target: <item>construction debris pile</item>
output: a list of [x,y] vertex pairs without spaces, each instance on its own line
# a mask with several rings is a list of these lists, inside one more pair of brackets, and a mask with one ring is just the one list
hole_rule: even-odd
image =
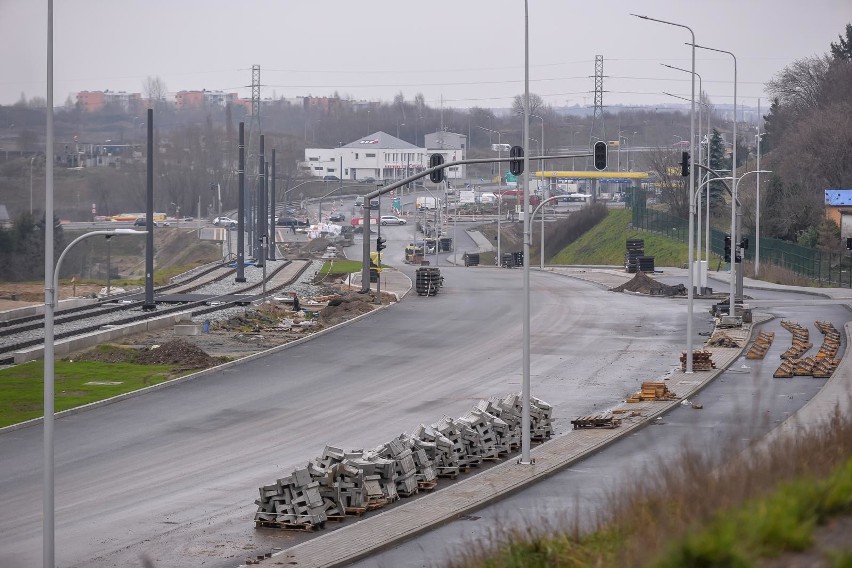
[[[440,476],[453,478],[486,460],[497,460],[520,448],[523,405],[520,394],[511,394],[502,398],[496,397],[481,401],[458,420],[446,417],[429,426],[420,425],[413,434],[404,434],[372,450],[344,450],[327,445],[320,457],[271,484],[259,488],[258,510],[255,515],[256,526],[304,530],[323,528],[327,520],[342,520],[345,515],[360,515],[398,500],[435,487]],[[530,431],[532,441],[542,441],[552,436],[552,405],[530,396]]]
[[840,335],[831,322],[816,321],[815,325],[824,336],[823,343],[815,356],[801,357],[813,346],[809,339],[809,330],[794,322],[782,321],[781,325],[793,334],[792,344],[790,348],[781,355],[782,362],[773,374],[774,378],[790,378],[794,376],[811,376],[815,378],[830,378],[840,361],[835,358],[840,344]]
[[746,354],[746,358],[751,359],[763,359],[765,355],[772,343],[775,335],[774,332],[769,332],[761,331],[756,339],[749,349]]
[[715,331],[706,344],[713,347],[738,348],[740,347],[740,343],[725,333],[720,331]]
[[[693,350],[692,369],[695,371],[709,371],[717,367],[712,360],[712,352],[705,350]],[[682,352],[680,357],[681,369],[685,371],[686,369],[687,357],[686,352]]]
[[631,403],[635,403],[647,401],[663,401],[676,399],[677,395],[668,389],[666,385],[663,381],[644,381],[640,390],[627,398],[626,402]]
[[644,272],[639,271],[630,281],[611,289],[611,291],[618,292],[624,292],[624,291],[657,296],[668,296],[687,295],[686,287],[681,284],[674,286],[670,286],[656,280]]

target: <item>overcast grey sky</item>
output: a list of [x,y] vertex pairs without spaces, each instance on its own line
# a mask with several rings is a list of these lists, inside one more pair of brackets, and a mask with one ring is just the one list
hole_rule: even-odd
[[[506,107],[524,88],[524,0],[365,0],[358,2],[347,0],[54,0],[54,100],[57,106],[81,89],[141,92],[146,76],[160,76],[170,92],[201,89],[231,91],[250,97],[251,65],[261,65],[261,97],[338,95],[355,99],[391,101],[400,91],[408,101],[421,92],[431,106],[466,107]],[[530,90],[553,106],[593,104],[595,55],[604,56],[604,104],[648,105],[675,102],[663,91],[690,97],[689,75],[661,67],[660,62],[690,68],[689,32],[685,29],[634,18],[632,12],[692,27],[697,43],[733,52],[738,62],[738,92],[740,104],[754,106],[760,96],[768,108],[764,83],[793,60],[824,53],[852,19],[852,0],[610,0],[606,2],[562,0],[529,0],[530,54]],[[46,0],[0,0],[0,104],[13,104],[24,92],[28,98],[46,94]],[[727,55],[698,50],[695,70],[702,76],[705,90],[717,105],[733,101],[733,60]]]

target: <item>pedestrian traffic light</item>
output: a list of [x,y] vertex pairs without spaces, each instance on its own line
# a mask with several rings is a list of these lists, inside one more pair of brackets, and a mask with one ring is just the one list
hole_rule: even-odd
[[740,248],[743,250],[748,250],[749,246],[749,240],[747,237],[743,237],[740,242]]
[[594,166],[596,170],[600,171],[604,170],[607,166],[607,144],[602,141],[597,141],[594,146]]
[[385,239],[381,237],[377,237],[376,242],[376,249],[378,253],[386,248],[385,242],[386,244],[386,239]]
[[[444,179],[444,172],[443,168],[430,172],[429,176],[431,182],[436,183],[441,183]],[[430,156],[429,163],[429,167],[432,168],[440,166],[444,163],[444,159],[441,154],[435,153]]]
[[681,168],[681,176],[686,177],[690,175],[690,154],[686,151],[682,151]]
[[731,236],[726,235],[724,239],[724,258],[725,262],[731,262]]
[[511,159],[509,165],[510,173],[515,176],[521,175],[524,170],[524,160],[523,162],[524,151],[521,146],[512,146],[510,149],[509,155]]
[[852,237],[847,237],[846,242],[846,246],[847,250],[852,250]]

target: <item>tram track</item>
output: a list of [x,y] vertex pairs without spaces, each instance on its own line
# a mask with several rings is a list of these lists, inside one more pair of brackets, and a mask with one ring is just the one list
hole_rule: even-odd
[[[142,301],[108,308],[95,313],[76,314],[57,319],[54,334],[54,341],[72,338],[101,330],[108,326],[115,327],[126,325],[171,314],[189,312],[190,317],[203,315],[250,303],[258,297],[251,292],[263,288],[264,282],[258,282],[234,289],[226,294],[210,295],[204,299],[160,307],[153,311],[141,311]],[[15,352],[42,344],[44,340],[43,332],[35,337],[22,337],[28,334],[31,335],[43,328],[43,315],[40,323],[26,325],[25,331],[9,329],[0,330],[0,336],[4,337],[0,351],[0,364],[10,364],[14,362]],[[311,264],[308,260],[291,260],[283,263],[266,276],[266,294],[268,295],[292,284],[304,273]],[[274,282],[277,275],[288,267],[296,271],[284,282]],[[223,279],[235,271],[231,270],[220,276],[191,288],[196,290],[207,284]],[[159,288],[158,292],[175,290],[178,285]],[[122,317],[109,317],[120,312],[136,312]],[[208,275],[220,267],[215,267],[203,273]],[[85,320],[98,320],[87,324]],[[71,329],[60,329],[69,325]],[[246,296],[243,298],[235,298],[235,296]],[[14,331],[18,333],[3,333]]]

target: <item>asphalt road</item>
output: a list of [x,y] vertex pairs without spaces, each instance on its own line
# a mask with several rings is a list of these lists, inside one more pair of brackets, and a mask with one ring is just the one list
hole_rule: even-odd
[[[760,331],[775,331],[775,340],[763,360],[738,359],[731,367],[694,398],[705,406],[701,411],[680,405],[652,425],[629,435],[586,460],[512,496],[352,565],[358,568],[419,568],[443,566],[470,551],[487,548],[504,540],[508,531],[529,527],[540,530],[567,525],[576,520],[588,527],[598,514],[606,513],[614,491],[622,489],[660,466],[675,460],[686,450],[703,451],[718,462],[750,441],[758,438],[793,414],[819,391],[827,379],[802,378],[772,379],[781,355],[790,345],[791,334],[780,326],[782,320],[793,320],[809,328],[814,349],[818,349],[823,337],[812,324],[816,320],[831,321],[839,331],[850,318],[849,310],[835,301],[805,294],[745,289],[750,304],[775,318],[756,327],[755,334]],[[697,309],[705,309],[707,302],[696,302]],[[680,279],[661,278],[672,285]],[[841,334],[842,347],[845,351],[845,334]]]
[[[273,531],[257,531],[252,522],[257,488],[287,474],[321,453],[325,443],[348,448],[373,447],[423,423],[434,423],[444,415],[459,416],[479,399],[521,390],[521,270],[443,268],[447,286],[436,297],[411,296],[395,307],[297,346],[161,390],[56,420],[56,566],[137,566],[146,554],[160,567],[233,566],[256,553],[290,545],[294,537]],[[641,380],[659,376],[675,365],[685,329],[682,304],[661,299],[611,294],[596,286],[556,275],[532,273],[532,381],[535,395],[554,405],[557,431],[564,430],[575,415],[603,409],[637,388]],[[0,566],[12,568],[38,566],[41,555],[41,500],[42,428],[35,426],[0,434]],[[709,328],[709,315],[696,314],[696,333]]]

